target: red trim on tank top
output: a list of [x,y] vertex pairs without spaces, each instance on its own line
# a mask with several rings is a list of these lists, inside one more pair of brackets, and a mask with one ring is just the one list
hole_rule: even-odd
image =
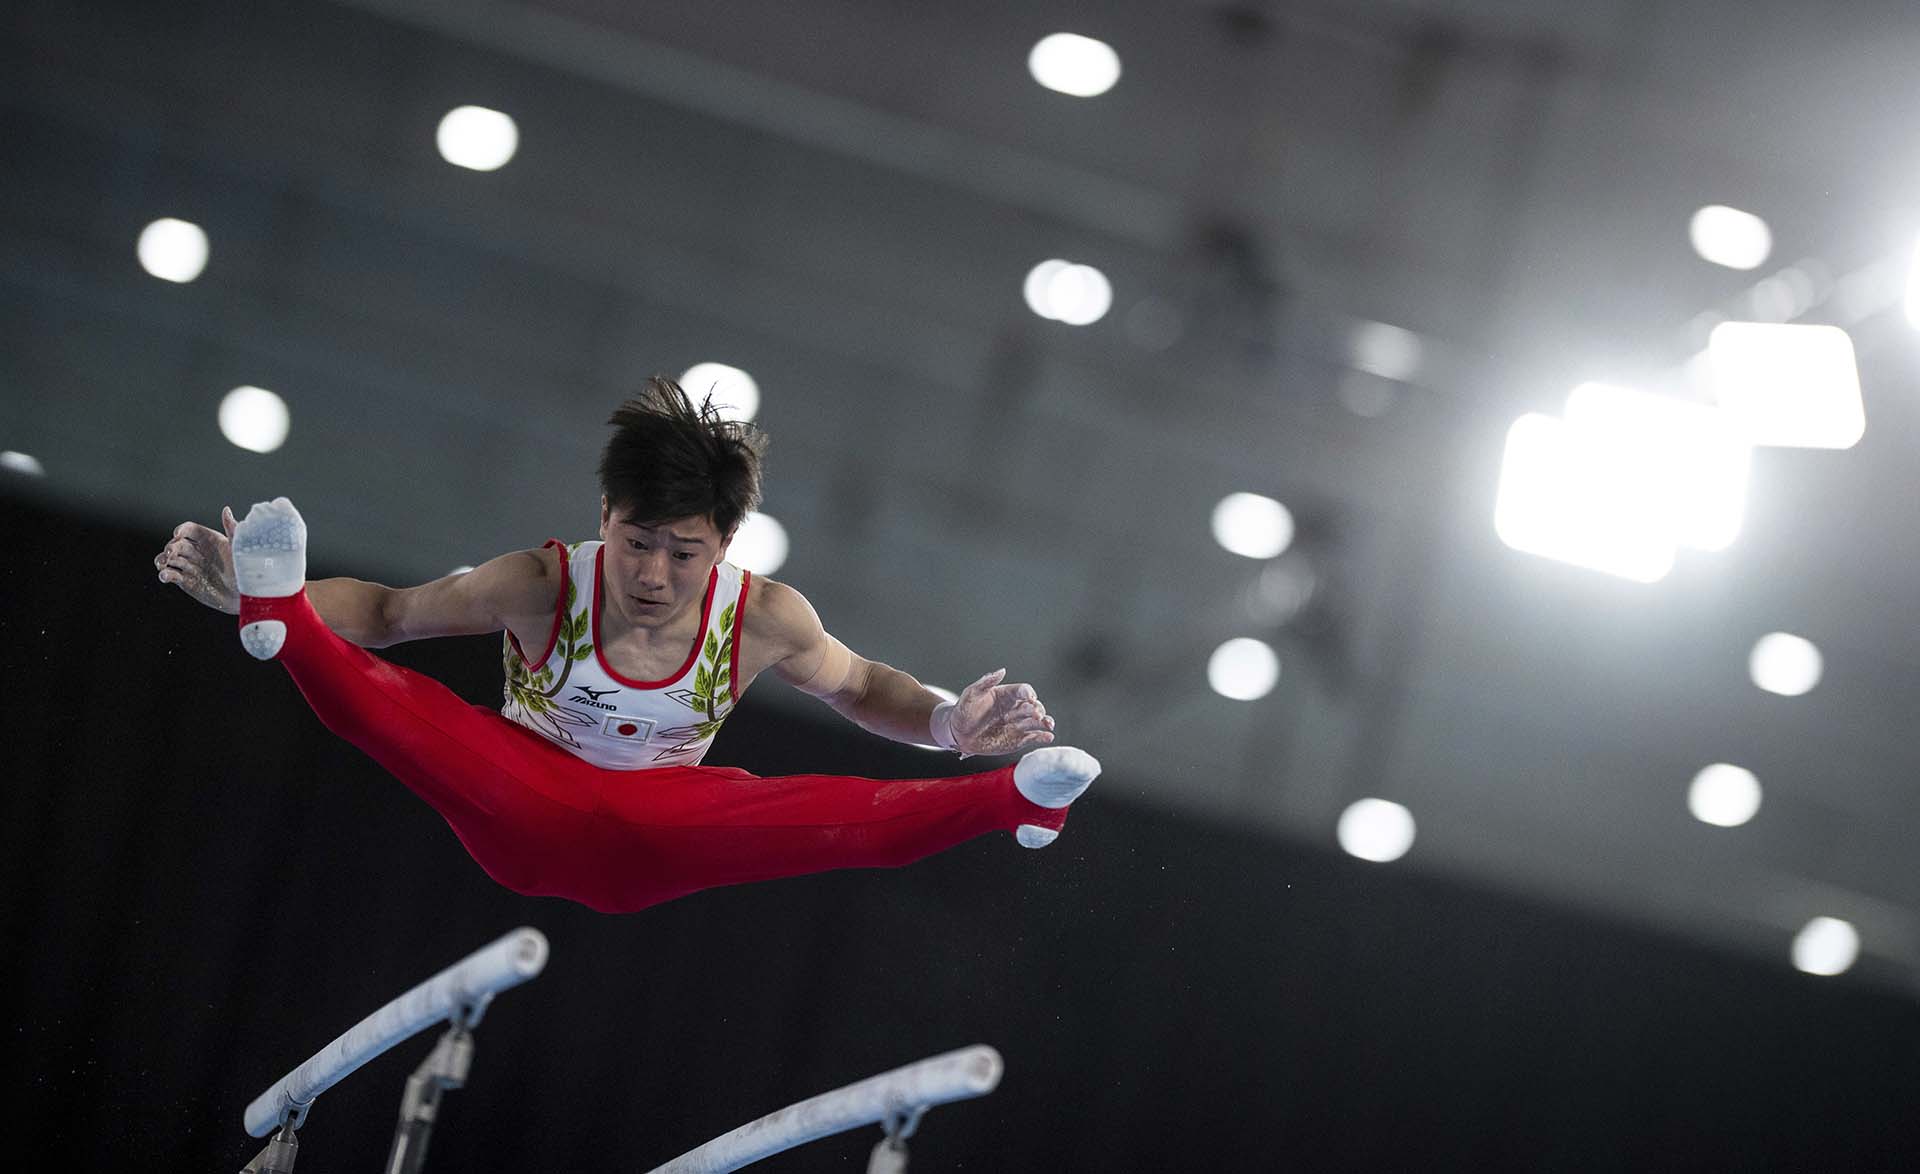
[[687,659],[674,673],[663,679],[649,682],[635,681],[621,675],[608,664],[601,651],[600,623],[601,605],[601,586],[604,574],[603,566],[605,543],[596,551],[595,566],[595,579],[592,602],[592,635],[596,660],[609,677],[626,686],[634,688],[655,689],[668,685],[681,678],[697,660],[704,646],[711,606],[716,592],[717,565],[710,573],[702,608],[700,624]]
[[565,544],[556,538],[549,538],[541,549],[556,546],[559,550],[559,561],[561,581],[555,608],[555,617],[550,632],[548,645],[538,663],[530,663],[524,650],[510,629],[506,630],[508,639],[523,662],[529,662],[530,670],[537,670],[545,664],[556,646],[566,608],[567,590],[570,578],[569,561]]
[[738,661],[744,630],[744,611],[753,573],[742,568],[740,589],[735,606],[734,629],[729,664],[729,696],[736,705],[739,699]]

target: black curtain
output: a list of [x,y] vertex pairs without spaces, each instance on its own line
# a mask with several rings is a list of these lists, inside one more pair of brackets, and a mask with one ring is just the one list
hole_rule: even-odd
[[[232,624],[155,581],[149,562],[166,534],[61,511],[31,492],[2,498],[6,780],[0,788],[6,1083],[15,1111],[10,1148],[32,1168],[234,1170],[259,1147],[240,1127],[243,1106],[266,1085],[384,1000],[518,924],[540,927],[554,947],[546,973],[496,1001],[481,1024],[469,1087],[448,1095],[428,1165],[437,1170],[645,1169],[763,1112],[927,1054],[984,1041],[1007,1058],[996,1094],[932,1112],[912,1144],[914,1171],[1537,1168],[1902,1168],[1919,1148],[1920,1018],[1911,999],[1846,978],[1825,981],[1654,934],[1154,809],[1116,761],[1054,847],[1030,853],[995,835],[904,870],[849,872],[702,894],[618,918],[495,888],[423,803],[317,724],[282,671],[244,656]],[[873,739],[830,715],[754,699],[729,723],[709,760],[772,774],[817,770],[915,777],[940,759]],[[431,1033],[399,1047],[320,1098],[302,1135],[302,1171],[380,1168],[405,1076],[431,1046]],[[383,652],[479,700],[498,699],[498,642],[476,637]],[[763,1163],[764,1170],[862,1170],[877,1129],[817,1143]]]

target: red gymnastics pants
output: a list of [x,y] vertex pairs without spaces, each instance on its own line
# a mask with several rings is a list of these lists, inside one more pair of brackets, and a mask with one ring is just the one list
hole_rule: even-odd
[[288,628],[279,659],[325,726],[368,754],[435,808],[481,867],[497,882],[522,894],[564,897],[603,912],[632,912],[706,888],[847,868],[901,866],[990,831],[1013,829],[1024,822],[1058,830],[1067,812],[1033,805],[1015,790],[1012,767],[961,777],[890,781],[826,775],[763,777],[730,767],[668,766],[622,772],[596,767],[490,709],[468,704],[439,682],[371,655],[331,631],[302,594],[283,598],[242,597],[240,623],[280,619]]

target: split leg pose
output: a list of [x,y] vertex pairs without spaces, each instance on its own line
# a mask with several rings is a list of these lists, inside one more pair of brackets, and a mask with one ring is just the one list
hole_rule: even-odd
[[[1100,771],[1092,755],[1052,743],[1054,723],[1030,685],[1004,683],[1004,669],[988,674],[945,703],[905,673],[854,654],[829,634],[799,592],[723,561],[737,523],[757,501],[760,438],[751,426],[721,420],[709,405],[697,409],[669,380],[657,379],[612,417],[616,432],[603,457],[600,539],[509,553],[464,574],[403,590],[347,579],[305,580],[306,525],[286,498],[255,505],[243,522],[224,510],[221,530],[183,523],[155,559],[160,579],[240,619],[241,643],[254,658],[279,660],[327,727],[352,742],[432,804],[490,876],[518,892],[565,897],[606,912],[633,911],[705,888],[843,868],[900,866],[992,830],[1011,830],[1023,846],[1041,847],[1059,835],[1068,808]],[[1013,766],[956,777],[888,781],[829,775],[760,776],[699,761],[747,685],[764,670],[817,697],[869,730],[906,742],[930,742],[971,755],[1028,752]],[[416,638],[502,630],[507,693],[501,711],[469,705],[439,683],[365,651]]]

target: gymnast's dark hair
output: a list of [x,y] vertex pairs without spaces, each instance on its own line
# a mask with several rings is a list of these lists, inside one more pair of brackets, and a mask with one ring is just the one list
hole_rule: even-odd
[[616,430],[605,446],[598,469],[601,487],[615,516],[649,524],[695,515],[709,518],[724,540],[760,502],[762,460],[768,439],[765,432],[751,423],[723,419],[708,395],[698,407],[675,381],[656,375],[648,378],[640,394],[624,403],[607,421]]

